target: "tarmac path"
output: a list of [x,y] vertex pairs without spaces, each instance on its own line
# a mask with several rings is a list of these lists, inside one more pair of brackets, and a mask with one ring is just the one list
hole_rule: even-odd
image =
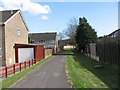
[[62,54],[58,55],[54,55],[51,59],[53,59],[47,62],[43,65],[38,68],[26,76],[26,77],[19,81],[17,83],[10,87],[11,88],[71,88],[67,81],[67,78],[65,70],[65,59],[67,55],[68,54]]

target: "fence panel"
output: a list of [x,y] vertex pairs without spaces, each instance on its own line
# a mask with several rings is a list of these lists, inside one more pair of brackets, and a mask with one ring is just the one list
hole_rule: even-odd
[[120,59],[120,55],[119,57],[120,51],[120,45],[116,43],[108,43],[106,44],[97,44],[96,48],[97,56],[99,56],[99,60],[102,62],[113,64],[118,64]]
[[17,72],[18,72],[28,67],[32,66],[32,65],[37,63],[38,62],[34,59],[24,62],[20,63],[17,63],[11,66],[7,66],[7,67],[1,69],[0,72],[0,77],[6,77],[6,79],[9,75],[14,74]]

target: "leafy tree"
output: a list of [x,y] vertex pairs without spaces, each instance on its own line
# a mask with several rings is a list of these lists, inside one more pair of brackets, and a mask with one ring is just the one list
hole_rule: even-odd
[[31,40],[29,36],[28,39],[28,43],[31,43]]
[[90,43],[95,43],[97,40],[97,34],[93,28],[91,28],[93,27],[88,24],[90,23],[88,23],[86,18],[84,16],[83,18],[79,18],[79,24],[77,28],[75,39],[76,40],[77,48],[80,52],[82,49],[84,53],[85,47],[86,45]]

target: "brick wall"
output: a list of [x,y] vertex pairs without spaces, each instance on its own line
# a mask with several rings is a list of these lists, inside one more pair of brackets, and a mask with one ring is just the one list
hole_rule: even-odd
[[45,52],[44,51],[44,46],[41,45],[40,47],[39,45],[35,47],[35,57],[36,61],[38,61],[44,59],[45,55],[44,57],[45,53],[44,55]]
[[1,26],[0,24],[0,49],[1,47],[0,54],[1,54],[0,57],[1,55],[0,60],[0,65],[6,65],[5,60],[5,43],[4,38],[5,40],[4,34],[5,30],[4,32],[4,26]]
[[51,49],[45,49],[45,58],[46,58],[52,55],[53,50]]
[[0,67],[2,64],[2,26],[0,26]]
[[[17,15],[9,21],[6,23],[5,28],[5,51],[6,61],[6,65],[11,65],[15,63],[15,48],[14,47],[15,43],[23,44],[27,44],[28,42],[28,32],[27,28],[26,28],[24,23],[21,17],[20,13],[17,13]],[[20,32],[18,34],[18,28]]]

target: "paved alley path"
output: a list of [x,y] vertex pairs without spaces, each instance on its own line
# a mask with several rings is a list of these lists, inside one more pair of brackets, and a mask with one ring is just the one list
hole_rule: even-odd
[[70,88],[70,86],[67,82],[67,79],[65,71],[65,59],[66,55],[54,55],[54,57],[50,59],[53,59],[47,62],[43,65],[39,67],[39,68],[35,70],[24,78],[16,83],[16,84],[11,87],[12,88]]

